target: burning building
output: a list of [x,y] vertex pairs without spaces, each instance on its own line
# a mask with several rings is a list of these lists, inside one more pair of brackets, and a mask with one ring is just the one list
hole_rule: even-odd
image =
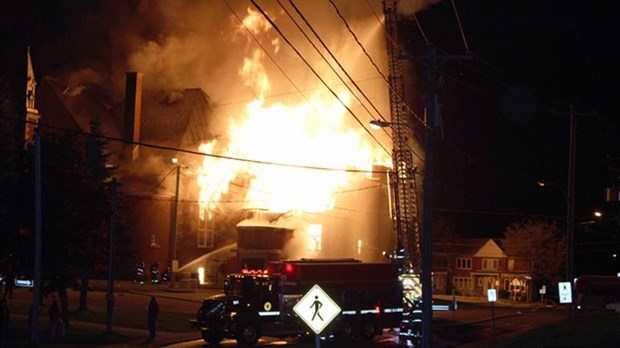
[[[306,257],[353,257],[370,261],[380,261],[384,252],[392,252],[395,243],[389,213],[387,171],[392,154],[382,146],[391,142],[383,135],[378,140],[363,127],[369,120],[388,113],[387,88],[379,73],[385,63],[384,35],[371,7],[360,17],[356,6],[344,6],[341,11],[358,16],[351,26],[358,32],[357,39],[331,31],[322,48],[310,46],[295,26],[296,20],[285,14],[293,8],[259,10],[237,4],[199,4],[190,11],[187,4],[172,5],[164,1],[153,7],[137,6],[138,15],[153,15],[167,24],[158,35],[125,52],[127,66],[142,73],[127,73],[123,101],[110,103],[89,84],[74,83],[47,77],[42,80],[38,93],[41,122],[88,131],[88,120],[99,119],[107,136],[124,140],[111,143],[128,207],[126,223],[133,237],[137,262],[171,264],[178,259],[177,272],[195,274],[200,267],[214,280],[220,272],[237,270],[244,265],[261,268],[270,259]],[[299,10],[315,22],[317,34],[337,26],[340,33],[347,32],[337,16],[322,23],[315,20],[331,9],[300,4]],[[120,41],[125,42],[135,28],[129,27]],[[361,58],[365,53],[373,56],[379,64]],[[120,86],[117,72],[110,85]],[[202,13],[213,22],[206,22],[194,13]],[[366,53],[359,49],[358,40],[366,45]],[[185,17],[185,27],[173,21]]]

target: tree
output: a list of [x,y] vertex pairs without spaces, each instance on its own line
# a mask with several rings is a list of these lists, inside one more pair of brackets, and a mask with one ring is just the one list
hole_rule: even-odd
[[[65,315],[69,312],[66,303],[66,289],[74,280],[81,279],[80,310],[87,309],[86,295],[88,288],[88,283],[93,271],[108,263],[107,252],[108,229],[111,211],[110,193],[108,182],[114,170],[106,164],[110,155],[106,153],[107,141],[102,136],[99,123],[91,123],[91,134],[76,132],[61,135],[48,132],[41,133],[42,237],[42,255],[43,259],[42,274],[48,282],[48,291],[58,291]],[[24,194],[33,206],[32,197],[33,178],[31,169],[34,158],[34,152],[30,149],[24,177],[28,178],[25,185],[28,189]],[[32,213],[25,214],[22,223],[26,230],[32,231],[33,220]]]
[[111,195],[109,182],[116,168],[109,165],[109,158],[111,154],[106,152],[110,142],[103,135],[99,121],[92,121],[90,133],[86,138],[85,144],[85,167],[84,184],[89,192],[88,197],[90,206],[99,206],[101,201],[108,203],[103,209],[96,211],[90,211],[92,220],[89,225],[93,228],[85,234],[89,237],[84,239],[81,258],[81,280],[79,310],[87,310],[87,296],[91,274],[98,264],[107,262],[107,241],[109,229],[108,221],[111,214]]
[[444,217],[439,217],[434,219],[433,228],[433,244],[436,245],[438,250],[446,252],[452,252],[456,250],[458,243],[461,238],[457,232],[457,227],[456,223],[452,220],[448,218]]
[[559,278],[565,264],[566,256],[566,237],[554,222],[540,219],[528,219],[514,222],[504,230],[505,247],[510,248],[512,253],[519,257],[531,260],[532,268],[532,275],[535,281],[540,282],[556,282]]

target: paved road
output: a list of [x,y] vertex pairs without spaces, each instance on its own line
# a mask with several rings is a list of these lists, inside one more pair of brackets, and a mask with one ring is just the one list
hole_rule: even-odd
[[[530,307],[517,307],[499,304],[495,309],[495,330],[493,331],[490,308],[487,303],[460,305],[458,312],[436,312],[433,328],[435,347],[450,347],[466,345],[470,348],[485,347],[492,342],[494,332],[497,340],[548,322],[562,319],[566,312],[552,309],[544,309],[532,312]],[[191,317],[196,311],[203,298],[222,292],[218,289],[200,289],[194,292],[173,291],[167,286],[144,286],[124,284],[115,294],[116,307],[134,308],[138,311],[144,311],[150,295],[156,295],[163,313],[169,308],[174,308],[174,312],[186,313]],[[160,347],[164,346],[177,347],[204,347],[205,343],[201,340],[199,331],[184,333],[172,333],[159,331],[155,341],[148,342],[143,339],[118,346],[126,347],[137,346]],[[356,341],[354,345],[360,348],[373,347],[399,346],[396,334],[387,332],[383,336],[377,337],[372,343]],[[288,344],[292,347],[313,347],[315,342],[299,343],[266,337],[259,343],[264,346]],[[88,295],[89,305],[95,307],[106,306],[106,291],[94,291]],[[69,291],[70,308],[77,308],[79,291]],[[132,333],[147,336],[146,330],[123,328],[115,326],[114,331],[127,331]],[[31,298],[32,294],[24,289],[17,289],[16,297]],[[85,325],[105,329],[104,325],[80,323],[72,321],[72,325]],[[235,340],[223,341],[223,346],[236,346]],[[103,290],[106,287],[96,288]]]

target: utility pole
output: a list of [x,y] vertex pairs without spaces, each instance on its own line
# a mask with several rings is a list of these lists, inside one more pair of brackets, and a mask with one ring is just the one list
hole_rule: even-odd
[[[597,112],[585,113],[580,113],[576,111],[575,107],[571,105],[568,113],[560,113],[554,112],[553,115],[564,116],[569,116],[569,142],[568,167],[566,197],[567,211],[566,218],[567,232],[567,248],[566,271],[566,280],[570,282],[572,288],[574,279],[574,208],[575,174],[576,146],[576,128],[577,116],[595,116]],[[569,303],[568,310],[568,318],[572,320],[573,314],[573,306]]]
[[39,316],[39,311],[41,295],[41,273],[42,225],[42,210],[41,212],[42,202],[41,173],[41,137],[39,128],[35,128],[34,132],[35,144],[35,160],[34,164],[35,180],[35,238],[34,253],[35,258],[34,262],[33,293],[33,301],[30,311],[30,343],[35,345],[39,342],[38,338],[39,324],[38,326]]
[[422,299],[422,347],[432,347],[432,294],[433,290],[432,283],[432,244],[433,188],[435,133],[439,125],[437,73],[438,63],[450,60],[471,60],[472,56],[468,54],[464,55],[439,55],[432,44],[427,43],[427,53],[423,55],[402,55],[398,58],[413,59],[421,62],[427,66],[427,114],[424,146],[425,150],[425,166],[423,184],[424,194],[423,198],[422,241],[422,263],[421,267]]
[[177,253],[177,237],[179,201],[179,193],[180,175],[181,165],[176,158],[172,160],[176,165],[176,182],[174,204],[173,210],[172,227],[172,231],[170,235],[170,258],[172,265],[172,271],[170,275],[171,287],[175,287],[176,276],[175,275],[178,266]]
[[112,209],[110,221],[110,229],[108,239],[108,280],[106,327],[106,333],[112,333],[112,324],[114,301],[114,291],[113,287],[114,277],[114,239],[116,227],[117,194],[117,187],[118,183],[117,178],[113,178],[111,183],[112,195]]

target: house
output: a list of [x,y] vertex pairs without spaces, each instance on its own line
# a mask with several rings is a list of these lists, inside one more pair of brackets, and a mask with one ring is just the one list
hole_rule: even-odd
[[[223,280],[223,274],[240,270],[243,265],[262,269],[273,259],[306,257],[353,258],[374,262],[385,261],[384,252],[393,249],[395,234],[384,230],[389,223],[386,167],[379,168],[374,176],[357,176],[351,185],[363,189],[343,190],[334,194],[334,207],[325,214],[292,210],[285,213],[265,213],[262,208],[244,200],[251,178],[246,174],[240,174],[229,183],[225,199],[207,204],[201,201],[197,170],[202,167],[205,156],[199,152],[199,145],[213,141],[213,111],[208,95],[201,89],[142,91],[142,74],[130,71],[126,76],[125,97],[123,103],[110,103],[95,86],[69,86],[67,82],[50,77],[43,77],[37,89],[37,118],[42,131],[78,130],[89,133],[91,121],[98,121],[103,133],[111,139],[109,151],[116,154],[110,158],[111,164],[117,166],[125,216],[122,222],[130,236],[136,264],[145,263],[147,274],[151,264],[159,263],[161,269],[169,266],[179,277],[196,277],[204,273],[203,281],[217,283]],[[207,169],[216,172],[225,162],[215,162]],[[355,209],[343,209],[337,207],[355,207]]]
[[[120,168],[116,174],[120,182],[125,206],[123,221],[131,237],[136,263],[144,262],[148,270],[152,264],[158,263],[161,271],[165,266],[172,266],[172,259],[178,260],[178,269],[199,257],[232,242],[227,235],[214,235],[217,214],[207,214],[207,220],[200,220],[198,199],[190,194],[198,191],[196,180],[185,180],[186,173],[172,159],[188,160],[180,149],[196,151],[200,144],[210,141],[212,137],[208,132],[212,112],[209,98],[205,92],[198,88],[169,91],[142,91],[142,73],[128,72],[126,81],[125,100],[117,104],[107,103],[105,96],[94,86],[71,86],[65,81],[49,76],[42,77],[36,88],[36,109],[33,100],[29,108],[29,113],[35,114],[42,133],[51,132],[81,131],[89,133],[92,121],[98,122],[102,133],[111,140],[107,151],[112,154],[109,164]],[[171,237],[171,230],[178,231],[175,239]],[[175,190],[175,179],[181,182]],[[172,249],[183,252],[173,254]],[[212,271],[217,272],[217,264]]]
[[531,262],[525,258],[515,255],[509,239],[461,238],[450,243],[442,242],[434,243],[433,272],[433,281],[434,293],[439,294],[485,297],[488,289],[497,289],[500,298],[506,298],[514,300],[530,300],[532,296]]

